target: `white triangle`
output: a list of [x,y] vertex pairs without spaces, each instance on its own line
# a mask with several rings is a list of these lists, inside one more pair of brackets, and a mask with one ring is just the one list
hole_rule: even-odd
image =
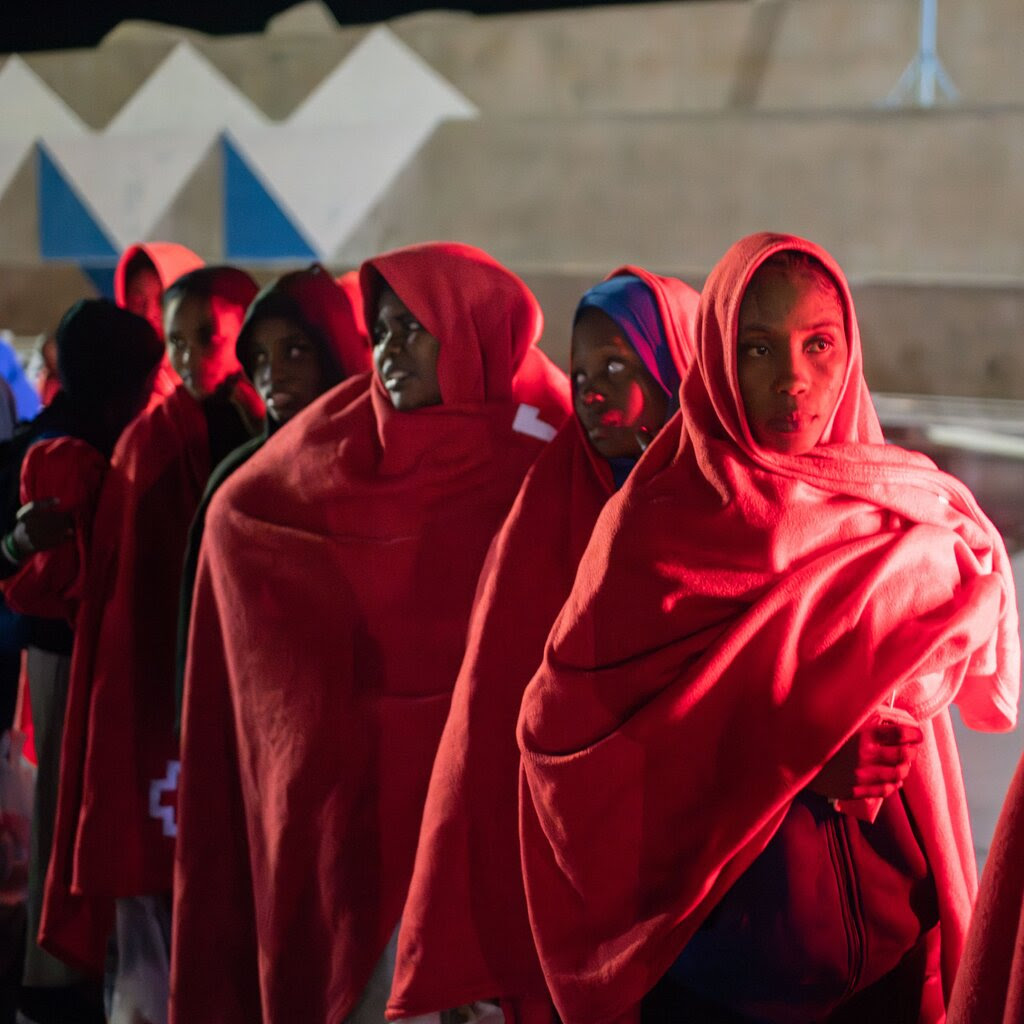
[[215,133],[161,133],[131,136],[94,136],[75,139],[47,140],[48,147],[68,178],[88,204],[100,223],[122,248],[144,239],[195,171],[217,137]]
[[241,153],[282,207],[323,258],[329,260],[374,205],[385,194],[396,177],[434,130],[432,123],[394,122],[338,126],[331,130],[291,126],[265,130],[232,133]]
[[17,55],[11,55],[0,70],[0,140],[30,143],[40,137],[51,135],[60,136],[80,135],[88,131],[87,127],[57,94]]
[[231,127],[252,127],[268,124],[268,119],[243,94],[185,40],[178,44],[125,104],[104,130],[107,135],[132,135],[162,132],[188,133],[202,136]]
[[290,125],[307,127],[398,119],[406,123],[427,122],[434,124],[449,118],[472,118],[478,115],[477,108],[421,57],[385,27],[377,27],[368,33],[331,74],[318,85],[286,121]]
[[31,142],[8,141],[0,138],[0,199],[13,180],[22,163],[32,146]]

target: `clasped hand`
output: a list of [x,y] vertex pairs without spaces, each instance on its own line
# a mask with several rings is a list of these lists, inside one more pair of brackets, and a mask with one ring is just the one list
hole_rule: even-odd
[[924,738],[922,730],[916,725],[886,722],[875,717],[864,725],[828,760],[807,788],[826,798],[841,800],[880,797],[885,798],[900,788],[909,773]]

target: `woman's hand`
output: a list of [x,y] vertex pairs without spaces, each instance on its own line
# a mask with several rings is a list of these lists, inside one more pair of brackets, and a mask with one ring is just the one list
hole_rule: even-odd
[[74,530],[73,518],[70,514],[60,509],[58,498],[44,498],[27,503],[19,509],[16,519],[16,526],[12,532],[15,544],[22,557],[27,557],[36,552],[55,548],[73,536]]
[[920,728],[913,724],[887,722],[876,717],[867,723],[844,744],[823,767],[807,787],[813,792],[830,799],[843,800],[879,797],[886,798],[901,787],[911,768],[924,736]]

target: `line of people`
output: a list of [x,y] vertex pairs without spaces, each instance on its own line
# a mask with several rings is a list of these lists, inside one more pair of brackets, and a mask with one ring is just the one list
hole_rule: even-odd
[[729,248],[699,294],[683,282],[624,265],[583,294],[574,316],[568,378],[538,348],[543,313],[525,283],[479,248],[432,242],[380,254],[337,282],[319,265],[285,274],[262,290],[241,269],[208,266],[170,242],[132,248],[118,266],[116,304],[86,299],[67,312],[55,336],[61,393],[20,435],[19,508],[0,544],[6,601],[36,624],[26,664],[40,761],[21,1013],[25,1023],[250,1024],[505,1021],[509,1024],[805,1023],[993,1024],[987,946],[1008,929],[976,927],[969,970],[958,974],[978,881],[949,705],[973,728],[998,732],[1015,725],[1021,664],[1013,581],[1003,542],[966,487],[918,454],[885,444],[864,379],[856,315],[844,273],[825,250],[793,235],[755,234]]

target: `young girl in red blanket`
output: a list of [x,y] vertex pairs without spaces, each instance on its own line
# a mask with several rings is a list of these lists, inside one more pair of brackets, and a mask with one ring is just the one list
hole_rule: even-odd
[[977,882],[958,758],[947,708],[954,700],[968,725],[988,730],[1009,729],[1015,717],[1021,663],[1014,592],[1003,543],[966,488],[922,456],[885,445],[863,380],[859,336],[850,293],[839,267],[823,249],[793,236],[761,234],[737,242],[712,272],[699,301],[696,363],[683,384],[682,411],[657,437],[623,489],[605,506],[520,711],[522,860],[531,921],[547,983],[566,1024],[593,1024],[638,1018],[678,1022],[941,1021],[962,946]]
[[681,376],[691,362],[697,293],[683,282],[625,266],[585,294],[577,310],[572,334],[571,373],[575,414],[530,471],[493,548],[478,585],[466,651],[432,773],[409,898],[403,911],[394,984],[387,1012],[393,1018],[416,1017],[499,997],[506,1021],[551,1023],[554,1014],[530,933],[520,865],[518,829],[518,753],[515,726],[523,691],[541,660],[546,636],[572,585],[576,567],[602,506],[626,478],[643,449],[677,408]]
[[195,576],[209,502],[223,483],[264,445],[269,437],[325,392],[350,376],[370,370],[371,354],[356,272],[352,271],[335,281],[319,263],[302,270],[287,273],[263,288],[250,305],[236,343],[236,354],[242,367],[266,407],[265,430],[233,451],[214,468],[190,529],[184,561],[178,619],[176,695],[179,719]]
[[185,687],[179,847],[176,873],[171,1018],[177,1024],[381,1020],[391,977],[392,941],[407,893],[426,784],[462,654],[475,584],[492,536],[505,517],[526,471],[559,425],[537,420],[537,409],[559,403],[549,389],[518,391],[513,378],[539,337],[542,319],[536,300],[520,280],[480,250],[454,243],[431,243],[393,251],[365,262],[359,275],[377,370],[350,378],[305,409],[228,480],[211,502],[197,576]]
[[169,358],[181,382],[171,394],[135,420],[118,442],[99,498],[73,655],[55,838],[40,932],[41,943],[60,957],[98,973],[106,963],[106,938],[116,916],[120,957],[113,985],[112,1022],[141,1020],[158,1024],[166,1019],[168,937],[175,824],[174,799],[178,763],[174,719],[174,671],[178,597],[187,531],[213,465],[259,429],[262,407],[235,356],[235,340],[257,285],[246,273],[226,266],[194,270],[174,282],[162,296]]
[[29,426],[31,442],[21,463],[20,498],[23,503],[14,530],[3,539],[3,590],[9,606],[31,618],[26,664],[38,765],[33,818],[27,913],[27,941],[20,1012],[29,1021],[63,1020],[71,1024],[104,1019],[98,996],[88,977],[45,952],[36,943],[57,798],[61,747],[75,621],[84,591],[86,564],[96,503],[114,445],[126,425],[145,405],[164,350],[160,340],[147,321],[104,300],[85,300],[74,305],[62,319],[55,340],[60,387],[49,406]]

